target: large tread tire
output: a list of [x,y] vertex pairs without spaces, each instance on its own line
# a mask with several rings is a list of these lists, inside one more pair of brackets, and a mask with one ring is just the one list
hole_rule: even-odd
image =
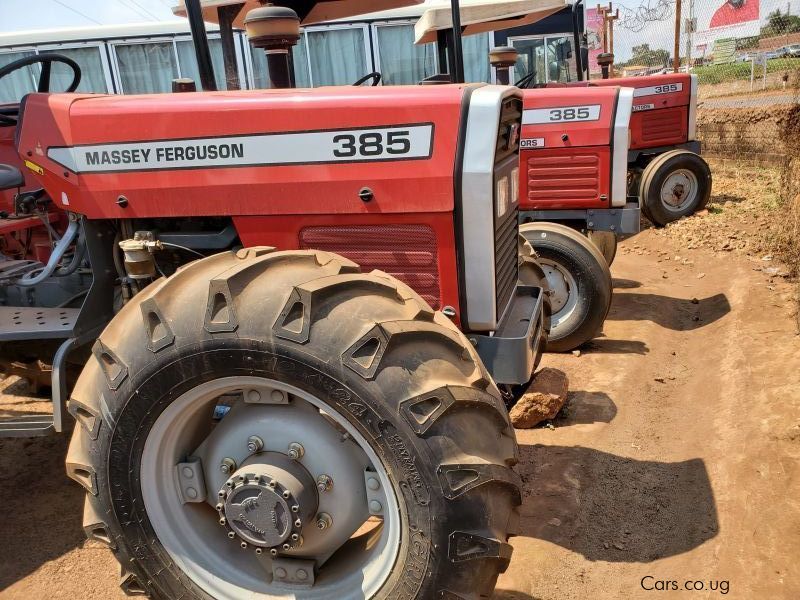
[[520,225],[520,232],[529,242],[542,261],[555,264],[562,270],[571,274],[578,290],[571,290],[571,294],[576,293],[576,306],[564,319],[559,316],[558,309],[554,306],[547,348],[549,352],[564,352],[574,350],[600,333],[602,326],[611,304],[612,290],[611,274],[605,259],[593,243],[580,233],[564,225],[544,222],[533,222]]
[[329,400],[381,456],[389,478],[396,483],[402,525],[401,548],[392,573],[375,598],[490,598],[497,576],[506,569],[512,552],[507,540],[518,520],[520,480],[510,467],[517,462],[518,448],[500,393],[483,367],[473,347],[447,317],[431,309],[414,290],[383,272],[360,274],[357,265],[337,255],[316,251],[275,251],[271,248],[251,248],[216,255],[187,265],[169,278],[158,280],[129,301],[101,335],[70,399],[69,410],[77,419],[66,462],[68,474],[87,490],[84,526],[87,536],[108,545],[122,566],[121,585],[126,592],[160,598],[208,598],[206,591],[177,567],[158,538],[144,508],[140,482],[140,460],[145,438],[158,415],[183,392],[207,380],[242,373],[280,380]]
[[604,257],[608,266],[612,265],[616,255],[618,242],[617,236],[614,232],[606,231],[598,231],[588,230],[587,235],[588,239],[592,241],[596,247]]
[[[710,198],[712,187],[712,174],[709,166],[703,158],[692,152],[685,150],[674,150],[655,157],[645,168],[640,179],[639,195],[641,208],[647,218],[657,227],[662,227],[685,216],[693,214],[706,206]],[[664,206],[660,193],[663,185],[671,174],[680,169],[690,171],[696,179],[698,187],[693,201],[689,202],[679,210],[671,210]]]

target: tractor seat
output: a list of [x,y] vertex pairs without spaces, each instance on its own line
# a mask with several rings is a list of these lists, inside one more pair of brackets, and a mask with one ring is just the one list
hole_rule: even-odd
[[22,187],[24,184],[24,179],[22,174],[19,169],[13,166],[5,164],[0,164],[0,190],[5,190]]

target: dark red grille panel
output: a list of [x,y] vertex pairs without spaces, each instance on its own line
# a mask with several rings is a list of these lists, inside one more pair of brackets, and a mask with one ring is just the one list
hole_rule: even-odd
[[687,132],[687,118],[684,107],[675,107],[642,112],[641,135],[643,141],[652,144],[667,143],[686,140]]
[[337,253],[359,264],[364,272],[377,269],[387,272],[409,285],[437,310],[440,306],[440,292],[437,247],[435,233],[430,227],[423,225],[359,225],[355,226],[308,227],[301,230],[299,243],[301,249],[316,249]]
[[529,200],[537,202],[573,200],[596,200],[600,194],[600,156],[589,149],[582,149],[574,154],[553,156],[533,156],[527,159],[528,173],[528,184],[527,195]]

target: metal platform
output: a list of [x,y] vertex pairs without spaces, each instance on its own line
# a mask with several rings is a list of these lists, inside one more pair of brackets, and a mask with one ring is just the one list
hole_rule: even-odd
[[36,437],[49,435],[55,432],[53,417],[50,415],[27,415],[18,417],[7,417],[0,420],[0,438],[17,437]]
[[0,342],[45,339],[65,339],[72,336],[80,310],[75,308],[8,307],[0,307]]

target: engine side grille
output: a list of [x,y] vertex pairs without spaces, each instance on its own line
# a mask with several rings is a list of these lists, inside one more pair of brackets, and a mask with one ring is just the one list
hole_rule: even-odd
[[566,200],[594,200],[598,198],[600,193],[600,158],[598,154],[589,150],[583,150],[579,153],[563,156],[532,156],[527,160],[528,174],[527,198],[531,201]]
[[417,292],[435,309],[440,308],[440,289],[436,237],[434,231],[426,225],[396,225],[317,226],[301,229],[299,243],[301,249],[316,249],[337,253],[359,264],[365,273],[375,268],[384,271],[398,278]]
[[674,107],[644,112],[642,118],[642,126],[641,130],[642,140],[649,143],[666,143],[676,139],[680,140],[685,138],[687,134],[688,121],[685,112],[685,107]]
[[518,276],[517,236],[518,232],[518,210],[515,208],[506,215],[504,221],[495,229],[495,271],[496,293],[496,304],[499,318],[507,305],[514,291]]

